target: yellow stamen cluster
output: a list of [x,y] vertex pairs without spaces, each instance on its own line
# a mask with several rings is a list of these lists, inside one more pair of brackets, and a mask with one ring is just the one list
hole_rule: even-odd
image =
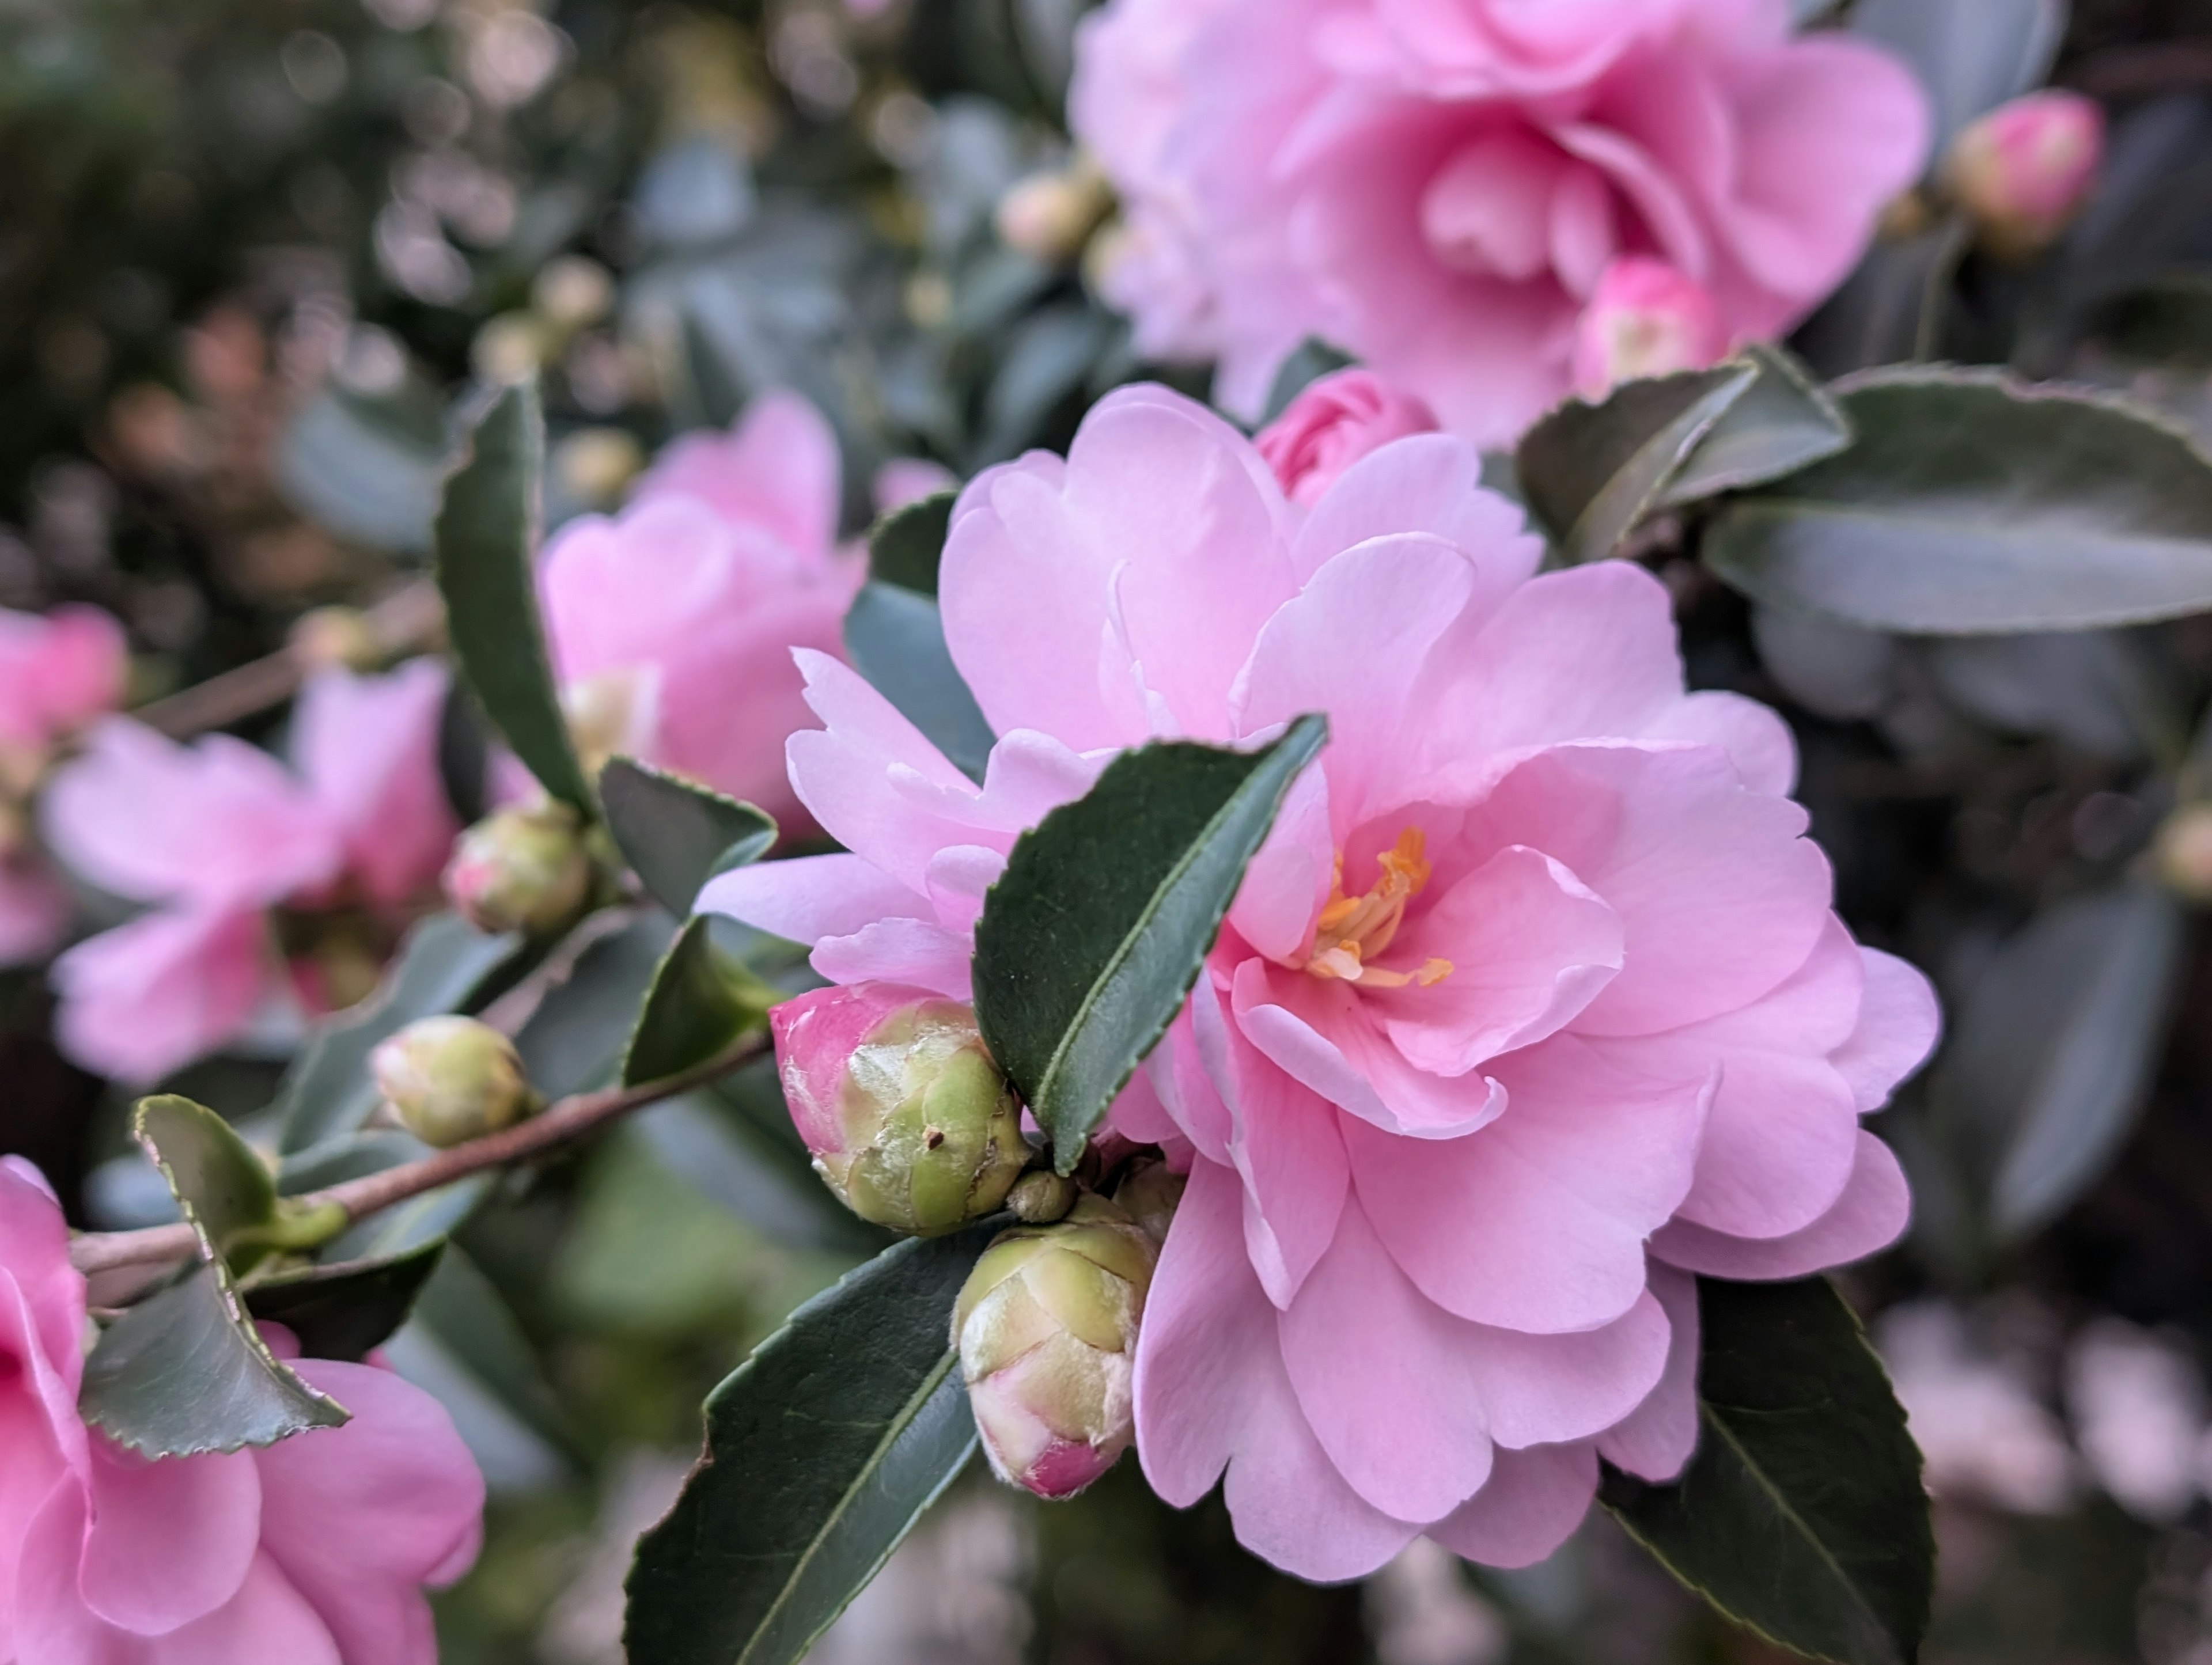
[[1375,987],[1428,987],[1449,975],[1454,969],[1449,960],[1431,957],[1412,973],[1386,969],[1370,963],[1389,949],[1402,921],[1407,903],[1425,885],[1431,871],[1425,854],[1425,834],[1411,826],[1401,833],[1393,848],[1378,857],[1379,877],[1365,894],[1356,898],[1346,896],[1343,886],[1343,856],[1338,853],[1330,899],[1318,917],[1314,945],[1304,968],[1314,975]]

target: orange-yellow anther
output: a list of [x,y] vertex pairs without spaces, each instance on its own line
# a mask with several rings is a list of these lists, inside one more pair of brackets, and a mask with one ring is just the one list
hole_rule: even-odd
[[1425,834],[1411,826],[1401,832],[1392,848],[1378,856],[1378,878],[1363,896],[1350,898],[1343,890],[1343,857],[1337,854],[1330,899],[1317,918],[1315,942],[1304,968],[1315,975],[1380,987],[1427,987],[1451,975],[1451,962],[1432,957],[1413,972],[1387,969],[1368,963],[1388,950],[1401,922],[1407,904],[1426,884],[1431,871],[1425,855]]

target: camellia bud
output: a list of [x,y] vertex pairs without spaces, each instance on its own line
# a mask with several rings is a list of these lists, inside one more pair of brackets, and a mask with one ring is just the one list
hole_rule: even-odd
[[2198,903],[2212,902],[2212,804],[2190,803],[2175,809],[2160,827],[2154,844],[2154,859],[2159,875],[2170,888],[2187,900]]
[[373,669],[382,657],[374,635],[362,614],[354,608],[333,605],[314,609],[298,618],[289,634],[288,645],[291,652],[313,670],[337,667],[359,671]]
[[583,906],[592,884],[592,869],[575,812],[567,805],[550,802],[497,811],[465,831],[458,840],[443,878],[447,898],[477,928],[492,933],[519,930],[540,934],[568,922]]
[[1113,207],[1113,193],[1104,177],[1086,157],[1064,168],[1037,173],[1018,181],[1000,198],[994,221],[1003,243],[1042,262],[1055,264],[1072,258],[1084,249],[1091,234]]
[[892,984],[869,983],[813,991],[777,1006],[769,1014],[780,1075],[795,1124],[828,1185],[861,1218],[896,1230],[924,1235],[945,1231],[998,1210],[1031,1155],[1021,1132],[1019,1103],[983,1043],[970,1007],[920,989]]
[[1164,1161],[1146,1160],[1134,1164],[1115,1188],[1114,1201],[1158,1245],[1163,1244],[1187,1183],[1187,1176],[1172,1172]]
[[1133,1376],[1138,1328],[1157,1255],[1152,1237],[1114,1204],[1085,1194],[1066,1218],[1056,1224],[1018,1227],[1002,1235],[980,1259],[957,1299],[952,1332],[985,1450],[999,1476],[1041,1497],[1062,1499],[1081,1491],[1109,1469],[1133,1438]]
[[1046,1224],[1058,1221],[1068,1215],[1079,1197],[1080,1190],[1073,1180],[1046,1169],[1036,1169],[1022,1175],[1006,1197],[1006,1208],[1025,1224]]
[[505,1035],[475,1018],[439,1015],[414,1022],[379,1044],[371,1054],[371,1067],[380,1092],[408,1130],[429,1145],[444,1148],[497,1131],[532,1113],[538,1103],[516,1049]]
[[1640,255],[1618,258],[1604,270],[1578,322],[1571,368],[1576,389],[1586,400],[1601,400],[1620,382],[1709,367],[1725,355],[1729,342],[1713,297],[1706,289],[1665,262]]
[[2104,114],[2095,101],[2070,91],[2051,88],[2013,100],[1983,115],[1958,135],[1943,162],[1942,184],[1954,200],[1974,219],[1985,246],[2002,258],[2026,259],[2051,245],[2069,223],[2087,195],[2101,161],[2104,141]]

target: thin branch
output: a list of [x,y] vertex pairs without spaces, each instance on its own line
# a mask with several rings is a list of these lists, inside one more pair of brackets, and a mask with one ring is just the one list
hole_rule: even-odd
[[[149,703],[132,713],[138,720],[174,739],[227,727],[290,699],[319,664],[313,655],[291,645]],[[434,639],[443,620],[442,603],[434,583],[425,578],[410,582],[361,614],[371,648],[379,659],[393,659]]]
[[[626,1115],[716,1079],[760,1054],[768,1043],[765,1031],[756,1031],[704,1063],[675,1074],[635,1086],[571,1096],[515,1127],[439,1152],[434,1155],[288,1200],[288,1206],[302,1212],[336,1204],[349,1223],[486,1170],[502,1167],[539,1155]],[[189,1258],[198,1253],[198,1240],[190,1225],[179,1224],[134,1231],[79,1235],[70,1243],[71,1263],[85,1274]]]

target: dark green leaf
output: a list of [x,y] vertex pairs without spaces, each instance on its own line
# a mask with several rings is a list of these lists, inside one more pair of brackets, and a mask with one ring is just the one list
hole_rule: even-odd
[[962,771],[980,782],[995,738],[950,656],[937,604],[932,598],[892,585],[872,581],[863,586],[845,618],[844,640],[854,666]]
[[227,1269],[206,1261],[190,1268],[177,1280],[132,1306],[105,1330],[86,1361],[78,1405],[83,1417],[119,1442],[148,1456],[200,1455],[266,1445],[310,1428],[343,1426],[349,1414],[333,1401],[309,1387],[271,1355],[239,1299]]
[[276,1181],[280,1196],[295,1196],[429,1156],[433,1148],[399,1127],[381,1127],[356,1133],[337,1136],[282,1161]]
[[270,1251],[269,1231],[277,1214],[277,1196],[272,1177],[258,1156],[222,1117],[190,1100],[172,1095],[142,1099],[134,1115],[133,1132],[137,1142],[161,1170],[186,1219],[191,1221],[205,1243],[240,1273],[248,1271]]
[[617,757],[602,769],[599,784],[609,828],[624,857],[653,898],[677,918],[688,915],[700,890],[711,877],[758,860],[774,843],[778,832],[774,820],[756,807],[627,757]]
[[1860,438],[1849,452],[1723,506],[1707,534],[1704,558],[1721,577],[1760,602],[1882,630],[1942,635],[2048,631],[2149,622],[2212,608],[2212,465],[2184,433],[2121,401],[2069,390],[2027,386],[1998,373],[1915,367],[1870,373],[1838,385],[1836,394]]
[[1353,362],[1346,354],[1314,337],[1308,337],[1282,362],[1272,385],[1263,421],[1271,423],[1279,417],[1301,392],[1316,380],[1350,366]]
[[[780,1247],[845,1254],[873,1252],[885,1243],[885,1234],[860,1220],[824,1186],[796,1141],[763,1133],[714,1092],[701,1091],[664,1102],[633,1119],[628,1125],[661,1162],[719,1207],[744,1221]],[[763,1059],[778,1115],[788,1129],[789,1118],[773,1082],[773,1059]]]
[[1876,241],[1850,278],[1801,329],[1793,343],[1820,374],[1831,378],[1877,365],[1935,358],[1941,353],[1951,309],[1954,277],[1972,238],[1964,218],[1952,216],[1913,235]]
[[1072,1171],[1093,1127],[1187,997],[1252,858],[1260,848],[1291,783],[1327,740],[1326,720],[1308,714],[1266,749],[1245,753],[1184,743],[1154,743],[1117,757],[1084,799],[1054,810],[1017,842],[1004,874],[989,891],[975,935],[973,987],[984,1038],[1049,1138],[1060,1172]]
[[439,914],[414,927],[374,996],[320,1025],[287,1073],[271,1107],[283,1128],[279,1146],[287,1156],[356,1130],[380,1098],[367,1070],[368,1056],[378,1043],[418,1018],[459,1010],[514,953],[520,939],[480,933],[455,914]]
[[1911,1665],[1929,1621],[1935,1550],[1919,1457],[1883,1370],[1850,1310],[1823,1279],[1772,1284],[1730,1284],[1700,1279],[1699,1445],[1680,1481],[1656,1486],[1608,1469],[1601,1495],[1626,1526],[1680,1577],[1735,1619],[1798,1651],[1845,1665]]
[[304,1356],[358,1362],[390,1337],[406,1319],[417,1296],[437,1267],[446,1245],[441,1238],[398,1255],[368,1261],[345,1261],[320,1265],[259,1280],[244,1292],[246,1307],[257,1320],[281,1323],[294,1332]]
[[1851,30],[1891,47],[1912,67],[1929,93],[1936,125],[1929,163],[1939,162],[1956,134],[1981,113],[2043,83],[2057,55],[2067,24],[2065,0],[1856,0],[1849,16]]
[[1847,448],[1853,440],[1850,427],[1838,406],[1785,350],[1754,343],[1739,355],[1757,368],[1757,377],[1692,449],[1657,499],[1658,507],[1677,507],[1778,480]]
[[659,1079],[700,1065],[720,1054],[762,1023],[776,994],[714,944],[710,918],[702,915],[687,923],[658,969],[624,1055],[621,1079],[625,1086]]
[[927,1506],[959,1472],[976,1443],[974,1425],[947,1333],[957,1292],[998,1228],[988,1224],[947,1237],[899,1243],[803,1307],[706,1401],[706,1449],[673,1510],[641,1540],[629,1583],[628,1657],[661,1665],[788,1665],[798,1659],[869,1580]]
[[2127,363],[2163,366],[2199,371],[2212,370],[2212,272],[2199,269],[2169,273],[2117,296],[2100,308],[2089,332],[2100,349]]
[[2147,1096],[2179,974],[2185,921],[2177,901],[2145,880],[2051,907],[2006,943],[1977,977],[1956,1010],[1955,1030],[1929,1094],[1946,1140],[1986,1197],[1990,1228],[1999,1243],[2014,1241],[2051,1222],[2103,1173],[2117,1153]]
[[939,567],[957,493],[947,490],[897,509],[880,519],[869,533],[870,576],[874,580],[934,598],[937,594]]
[[1758,379],[1749,365],[1727,364],[1711,369],[1625,382],[1598,404],[1572,399],[1540,419],[1522,440],[1516,459],[1518,479],[1531,510],[1549,532],[1568,565],[1607,557],[1652,508],[1691,453]]
[[533,564],[539,538],[544,442],[543,419],[534,386],[523,383],[505,388],[470,432],[463,461],[447,478],[436,524],[436,575],[446,604],[451,646],[465,678],[514,753],[550,793],[591,815],[593,796],[573,749],[553,675],[537,604]]
[[498,1178],[495,1173],[481,1173],[423,1194],[364,1218],[327,1244],[323,1253],[334,1261],[374,1260],[403,1255],[444,1239],[457,1231],[490,1193]]
[[378,549],[414,554],[428,550],[444,459],[444,436],[434,412],[427,422],[404,400],[371,400],[331,386],[307,403],[286,429],[277,459],[277,481],[289,502],[339,538]]
[[676,932],[673,921],[657,908],[647,908],[583,951],[567,978],[551,988],[514,1038],[532,1085],[549,1099],[602,1087],[615,1079],[647,994]]

